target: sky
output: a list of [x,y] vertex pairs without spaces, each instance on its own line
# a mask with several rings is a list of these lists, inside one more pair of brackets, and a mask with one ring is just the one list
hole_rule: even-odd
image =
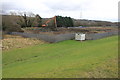
[[7,14],[12,11],[17,12],[31,12],[35,14],[39,14],[42,18],[47,18],[54,17],[56,15],[64,16],[68,16],[76,19],[81,19],[98,20],[108,21],[117,22],[118,20],[118,4],[119,0],[1,0],[2,2],[2,11],[0,8],[1,14]]

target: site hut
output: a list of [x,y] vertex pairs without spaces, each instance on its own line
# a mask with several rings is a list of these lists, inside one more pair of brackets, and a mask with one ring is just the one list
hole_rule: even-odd
[[75,40],[80,41],[84,41],[85,39],[85,34],[81,33],[76,33],[75,36]]

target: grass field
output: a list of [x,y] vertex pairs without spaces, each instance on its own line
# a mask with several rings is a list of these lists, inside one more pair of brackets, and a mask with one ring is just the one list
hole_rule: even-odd
[[110,37],[102,39],[97,40],[87,41],[82,42],[71,40],[61,42],[52,44],[45,44],[32,46],[20,49],[17,49],[6,51],[3,52],[3,78],[117,78],[118,76],[118,37],[116,36],[112,36],[114,37]]

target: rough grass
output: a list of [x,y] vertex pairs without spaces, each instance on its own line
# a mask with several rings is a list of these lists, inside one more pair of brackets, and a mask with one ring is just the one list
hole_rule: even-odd
[[86,41],[82,42],[71,40],[61,42],[57,43],[51,44],[38,45],[25,48],[7,51],[4,51],[3,54],[3,78],[117,78],[118,76],[118,37],[116,36],[112,36],[114,37],[110,37],[98,40]]
[[41,40],[34,39],[26,38],[19,36],[9,35],[5,35],[3,36],[4,38],[2,41],[2,49],[5,50],[9,50],[19,48],[23,48],[29,46],[41,44],[44,44],[45,42]]

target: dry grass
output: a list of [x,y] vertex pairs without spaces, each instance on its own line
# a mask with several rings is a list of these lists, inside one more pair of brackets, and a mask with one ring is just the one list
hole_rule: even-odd
[[4,39],[2,39],[2,46],[1,45],[0,48],[1,46],[3,51],[4,50],[8,50],[18,48],[23,48],[29,46],[41,44],[47,43],[44,41],[30,38],[25,38],[20,36],[8,35],[4,35],[4,37],[3,35]]

